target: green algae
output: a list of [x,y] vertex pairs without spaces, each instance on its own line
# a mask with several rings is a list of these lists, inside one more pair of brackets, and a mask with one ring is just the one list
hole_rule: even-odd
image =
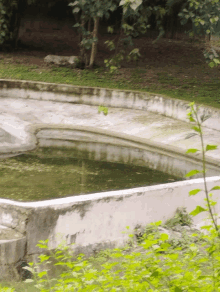
[[18,156],[0,160],[0,197],[20,201],[36,201],[91,193],[132,188],[152,185],[181,180],[182,179],[167,174],[144,167],[115,163],[96,161],[80,158],[75,158],[71,149],[55,148],[42,148],[37,150],[24,154]]

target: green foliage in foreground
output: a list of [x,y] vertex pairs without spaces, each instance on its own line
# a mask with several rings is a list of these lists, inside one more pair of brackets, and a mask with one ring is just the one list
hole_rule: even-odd
[[[157,227],[161,225],[161,221],[150,224],[153,228],[154,232],[145,232],[138,246],[143,248],[145,252],[135,252],[125,253],[129,249],[129,245],[121,249],[107,250],[101,253],[96,257],[85,259],[83,254],[78,255],[76,259],[72,260],[70,247],[61,244],[56,250],[48,255],[44,254],[39,256],[39,263],[35,264],[31,263],[26,269],[33,273],[33,279],[26,280],[27,283],[33,283],[38,291],[44,292],[57,291],[63,292],[76,291],[162,291],[173,291],[177,292],[184,291],[220,291],[220,243],[219,228],[212,209],[216,202],[211,200],[212,195],[207,188],[205,173],[205,152],[216,149],[216,145],[204,145],[202,129],[202,123],[209,117],[203,116],[199,117],[198,112],[193,102],[191,103],[188,115],[190,121],[195,124],[193,127],[195,134],[199,135],[201,139],[203,159],[204,190],[206,195],[207,208],[199,206],[189,214],[193,216],[205,211],[208,211],[213,224],[202,227],[207,230],[207,235],[199,235],[195,233],[191,236],[199,236],[200,245],[193,243],[183,246],[175,246],[168,242],[169,237],[166,233],[158,234]],[[55,278],[50,278],[46,265],[51,263],[53,257],[55,260],[55,266],[62,268],[61,273]],[[179,223],[188,225],[192,222],[186,217],[178,214]],[[46,241],[40,241],[38,245],[40,248],[48,250],[48,240]],[[195,195],[202,190],[196,189],[189,192],[189,195]],[[133,234],[130,234],[130,247],[134,244]],[[199,150],[193,148],[186,151],[193,154]],[[188,174],[191,176],[199,171],[194,169]],[[219,190],[220,186],[214,186],[211,191]],[[170,220],[167,225],[174,224]],[[14,291],[12,290],[0,290],[3,291]]]

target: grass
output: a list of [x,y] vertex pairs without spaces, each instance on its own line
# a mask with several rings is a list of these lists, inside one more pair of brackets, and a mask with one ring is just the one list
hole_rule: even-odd
[[[114,74],[110,74],[104,67],[104,59],[110,56],[98,56],[97,62],[100,66],[92,70],[86,70],[74,69],[48,65],[43,62],[42,52],[38,57],[38,51],[29,52],[29,56],[24,57],[24,54],[18,53],[14,54],[4,53],[0,53],[0,78],[40,81],[46,82],[68,84],[74,85],[132,90],[163,94],[171,97],[207,105],[220,108],[220,87],[219,68],[210,68],[205,62],[202,52],[202,48],[198,45],[188,44],[185,42],[168,42],[162,39],[156,46],[148,41],[141,50],[142,52],[142,58],[139,63],[139,67],[130,66],[126,63]],[[148,51],[153,52],[153,55],[148,54]]]

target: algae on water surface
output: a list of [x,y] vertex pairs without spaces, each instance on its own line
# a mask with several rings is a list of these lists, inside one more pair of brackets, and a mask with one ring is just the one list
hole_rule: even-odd
[[157,184],[180,180],[182,179],[144,167],[115,163],[87,160],[75,158],[71,155],[71,150],[57,148],[53,149],[49,148],[43,148],[22,155],[0,160],[0,180],[1,198],[4,198],[21,201],[35,201],[84,194],[137,187]]

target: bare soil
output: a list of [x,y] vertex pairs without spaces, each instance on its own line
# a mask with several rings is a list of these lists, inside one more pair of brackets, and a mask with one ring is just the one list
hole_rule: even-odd
[[[200,77],[205,80],[211,78],[211,76],[207,76],[207,72],[198,70],[205,62],[203,54],[204,48],[204,38],[198,38],[194,40],[183,34],[178,34],[175,39],[161,38],[158,42],[154,43],[155,38],[149,37],[142,37],[134,39],[134,48],[140,48],[141,57],[138,63],[134,62],[123,62],[119,73],[129,78],[129,69],[135,67],[147,69],[147,72],[145,78],[149,83],[157,81],[157,73],[166,71],[169,74],[183,78]],[[12,52],[0,52],[0,58],[7,58],[7,62],[16,64],[33,65],[39,66],[39,69],[48,68],[48,65],[44,63],[44,57],[49,54],[54,54],[63,56],[78,55],[79,53],[78,40],[78,35],[67,35],[60,31],[56,33],[48,33],[36,32],[26,33],[21,40],[22,44],[18,49]],[[97,65],[104,66],[104,60],[111,57],[112,53],[107,48],[105,44],[105,40],[111,40],[118,39],[119,35],[108,35],[99,35],[99,41],[96,62]]]

